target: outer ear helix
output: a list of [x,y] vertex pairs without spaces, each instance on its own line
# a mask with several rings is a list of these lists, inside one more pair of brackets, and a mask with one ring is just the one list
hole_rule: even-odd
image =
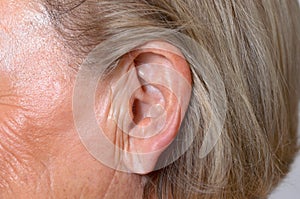
[[[160,46],[151,41],[162,41],[171,45],[180,51],[185,57],[175,52],[174,53],[193,66],[192,73],[196,74],[194,81],[198,81],[196,87],[198,94],[203,95],[203,103],[207,104],[211,110],[212,118],[204,132],[204,137],[199,155],[200,158],[205,157],[213,148],[217,142],[223,127],[227,110],[226,95],[224,84],[215,64],[213,59],[207,50],[194,40],[176,31],[162,28],[132,28],[125,32],[120,32],[114,37],[103,41],[90,52],[81,66],[76,78],[73,97],[73,110],[74,120],[78,134],[83,144],[92,156],[107,166],[120,171],[139,173],[144,173],[163,168],[173,162],[186,152],[193,141],[194,136],[188,136],[176,138],[172,144],[161,155],[156,152],[142,153],[138,151],[134,152],[126,151],[120,148],[112,142],[107,136],[110,132],[104,133],[102,128],[99,124],[95,115],[95,92],[96,94],[99,79],[117,69],[116,60],[120,59],[123,55],[138,49],[142,49],[145,43],[152,44],[147,46],[147,50],[157,48],[156,52],[163,50],[167,50],[164,45]],[[102,117],[106,119],[109,111],[105,111]],[[160,159],[157,163],[155,158],[158,154]],[[136,162],[139,160],[150,160],[145,162]],[[206,83],[204,88],[201,81]],[[129,160],[133,160],[131,166]],[[181,66],[177,64],[180,70]],[[109,110],[106,106],[104,109]],[[135,167],[135,163],[139,164]]]

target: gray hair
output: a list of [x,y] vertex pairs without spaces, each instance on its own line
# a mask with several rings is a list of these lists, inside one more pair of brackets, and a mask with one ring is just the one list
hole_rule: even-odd
[[[265,198],[286,174],[298,149],[296,136],[297,122],[297,106],[299,98],[300,36],[300,10],[296,0],[239,0],[200,0],[101,0],[67,1],[61,2],[56,0],[46,2],[48,12],[56,29],[74,54],[83,57],[101,42],[114,41],[118,46],[108,46],[99,59],[110,56],[117,62],[124,54],[150,39],[160,38],[176,45],[182,51],[190,65],[193,81],[193,85],[191,101],[179,134],[179,139],[193,140],[189,149],[173,163],[148,175],[148,182],[145,187],[144,198],[205,198]],[[211,122],[221,122],[212,119],[212,115],[220,115],[217,105],[211,103],[210,96],[219,96],[220,88],[212,85],[223,85],[227,104],[223,129],[218,140],[210,152],[203,158],[199,157],[206,130]],[[199,44],[202,48],[195,48],[176,37],[167,37],[161,32],[161,28],[174,32],[183,34]],[[99,69],[108,72],[114,69],[115,64],[111,63],[109,68]],[[204,76],[200,66],[206,66],[208,77]],[[202,53],[204,48],[207,54]],[[221,82],[215,84],[211,81]]]

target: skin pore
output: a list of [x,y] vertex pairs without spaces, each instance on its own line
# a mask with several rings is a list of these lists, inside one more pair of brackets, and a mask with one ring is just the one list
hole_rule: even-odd
[[57,34],[51,26],[43,8],[33,0],[0,0],[0,7],[0,198],[42,198],[46,196],[52,198],[141,198],[143,189],[141,177],[137,175],[118,172],[103,165],[96,160],[89,154],[81,143],[75,129],[72,114],[72,94],[76,71],[72,68],[74,63],[61,42]]

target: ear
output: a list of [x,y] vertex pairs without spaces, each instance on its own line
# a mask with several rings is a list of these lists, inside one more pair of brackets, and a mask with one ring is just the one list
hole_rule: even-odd
[[184,57],[177,48],[168,43],[159,41],[152,41],[142,46],[123,56],[119,63],[111,81],[112,103],[110,110],[109,117],[117,124],[118,128],[124,134],[128,136],[121,136],[126,138],[122,142],[121,148],[126,151],[126,155],[122,158],[127,167],[131,172],[138,173],[147,173],[152,171],[161,153],[169,146],[176,136],[178,132],[189,103],[191,92],[191,75],[188,63]]

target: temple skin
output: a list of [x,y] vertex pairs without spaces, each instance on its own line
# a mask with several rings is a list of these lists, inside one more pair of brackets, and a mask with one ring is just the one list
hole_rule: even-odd
[[0,7],[0,198],[42,198],[46,196],[53,198],[141,198],[142,188],[141,178],[132,174],[120,173],[104,166],[92,157],[85,149],[81,143],[75,130],[72,115],[72,93],[76,72],[74,68],[75,59],[70,56],[56,33],[51,26],[43,7],[33,0],[0,0]]

